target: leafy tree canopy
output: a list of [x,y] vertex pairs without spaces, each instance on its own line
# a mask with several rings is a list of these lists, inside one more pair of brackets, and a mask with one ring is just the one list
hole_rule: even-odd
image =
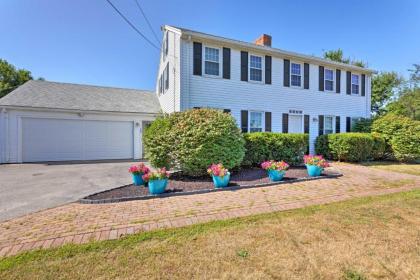
[[335,50],[331,50],[325,51],[323,55],[324,57],[325,58],[330,60],[347,64],[351,64],[357,66],[365,68],[367,66],[366,63],[360,60],[352,60],[349,58],[344,57],[343,50],[339,48],[340,49]]
[[[31,72],[27,70],[23,69],[18,69],[13,65],[7,62],[6,60],[0,59],[0,98],[6,95],[12,91],[16,88],[29,80],[33,79]],[[44,78],[39,78],[42,80]]]
[[372,80],[371,99],[371,110],[374,115],[378,115],[382,114],[385,110],[384,106],[389,102],[396,93],[398,87],[403,81],[402,77],[401,77],[395,72],[381,72],[372,76]]

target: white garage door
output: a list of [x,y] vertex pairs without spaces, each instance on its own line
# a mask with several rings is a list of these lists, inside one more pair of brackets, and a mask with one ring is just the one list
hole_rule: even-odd
[[80,120],[48,119],[42,118],[22,118],[22,158],[24,162],[51,161],[82,160],[115,159],[128,159],[133,158],[133,123],[126,121],[102,121]]

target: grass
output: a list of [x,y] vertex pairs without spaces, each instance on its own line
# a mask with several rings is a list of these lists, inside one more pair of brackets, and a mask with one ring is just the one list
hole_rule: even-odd
[[177,229],[160,230],[132,235],[122,239],[102,242],[94,242],[83,245],[68,245],[54,249],[33,251],[16,256],[0,259],[0,279],[189,279],[193,278],[208,279],[368,279],[376,278],[389,279],[420,279],[420,273],[420,244],[420,220],[418,214],[420,210],[420,190],[383,196],[355,199],[344,202],[273,213],[196,225]]
[[420,176],[420,164],[415,164],[399,163],[395,162],[379,161],[375,161],[373,162],[369,162],[363,163],[363,165],[380,169],[385,170],[401,173],[416,175]]

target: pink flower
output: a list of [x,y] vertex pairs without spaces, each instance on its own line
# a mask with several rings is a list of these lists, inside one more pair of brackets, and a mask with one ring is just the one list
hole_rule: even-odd
[[137,165],[133,165],[129,168],[129,172],[136,175],[142,174],[146,174],[150,172],[150,170],[144,163],[140,163]]
[[224,167],[222,163],[218,163],[220,164],[213,164],[208,168],[207,172],[212,176],[221,176],[221,177],[225,176],[228,172],[229,171],[225,168]]
[[262,163],[261,162],[261,167],[265,170],[271,170],[284,171],[288,170],[289,166],[290,165],[283,161],[276,162],[278,161],[271,160],[270,161],[266,161]]
[[159,169],[155,170],[157,171],[145,173],[142,177],[144,181],[148,182],[148,181],[165,179],[169,178],[170,174],[166,169],[167,168],[163,168]]
[[329,167],[330,166],[328,162],[324,159],[322,155],[305,155],[304,158],[304,163],[308,165],[314,165],[323,168]]

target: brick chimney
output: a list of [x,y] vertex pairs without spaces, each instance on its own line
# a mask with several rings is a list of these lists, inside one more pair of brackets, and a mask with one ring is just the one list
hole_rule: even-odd
[[260,37],[255,40],[255,44],[258,45],[271,47],[272,39],[272,37],[271,36],[266,34],[262,34]]

